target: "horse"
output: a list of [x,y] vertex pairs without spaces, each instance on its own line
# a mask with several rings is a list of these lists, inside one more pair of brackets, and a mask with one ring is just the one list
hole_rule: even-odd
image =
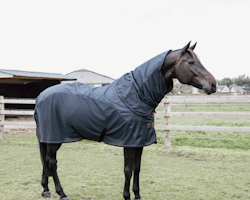
[[[190,42],[182,48],[177,50],[169,50],[155,57],[108,85],[103,87],[97,88],[78,83],[72,84],[63,84],[50,87],[41,93],[36,100],[36,104],[34,116],[37,126],[36,132],[39,141],[41,158],[43,167],[41,184],[43,188],[42,197],[47,198],[52,197],[48,187],[48,178],[52,175],[57,193],[60,197],[60,200],[67,200],[69,199],[64,192],[59,180],[57,172],[57,161],[56,156],[57,152],[63,143],[72,142],[86,139],[101,142],[112,145],[119,146],[124,148],[124,169],[125,181],[123,193],[124,200],[130,200],[130,183],[133,174],[133,184],[134,200],[142,200],[139,191],[139,177],[143,148],[156,142],[156,134],[153,126],[155,109],[165,95],[173,89],[173,78],[178,79],[181,83],[190,85],[203,90],[208,95],[216,92],[216,81],[214,77],[201,63],[198,57],[194,52],[196,45],[190,46]],[[118,107],[122,111],[117,111]]]

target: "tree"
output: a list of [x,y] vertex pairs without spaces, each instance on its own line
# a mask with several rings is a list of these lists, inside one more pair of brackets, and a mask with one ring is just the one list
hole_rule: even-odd
[[230,91],[232,88],[233,87],[238,85],[235,84],[233,84],[229,86]]
[[223,78],[223,79],[218,81],[218,84],[221,85],[227,85],[228,87],[232,84],[232,80],[231,79],[227,77],[228,78]]
[[249,85],[250,85],[250,77],[245,75],[246,74],[242,75],[241,75],[235,78],[227,78],[229,77],[224,78],[221,80],[217,80],[217,83],[220,85],[227,85],[228,87],[234,84],[239,85],[237,86],[242,86],[246,84]]
[[244,76],[246,75],[240,75],[239,77],[235,79],[235,84],[239,86],[243,86],[241,85],[245,84],[246,77]]
[[192,93],[192,86],[187,85],[180,83],[176,78],[174,81],[174,86],[172,92],[173,93],[175,94],[179,92],[182,93],[190,93],[188,94]]

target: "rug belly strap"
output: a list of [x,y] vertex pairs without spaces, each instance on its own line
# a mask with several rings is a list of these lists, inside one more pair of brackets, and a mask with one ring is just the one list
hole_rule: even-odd
[[106,134],[107,130],[106,128],[103,128],[101,135],[98,141],[98,142],[102,142]]

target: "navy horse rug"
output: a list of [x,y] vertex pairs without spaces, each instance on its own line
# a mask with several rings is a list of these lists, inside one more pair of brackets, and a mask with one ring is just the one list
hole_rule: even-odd
[[172,81],[167,85],[161,72],[161,68],[166,56],[171,51],[167,51],[151,59],[138,67],[133,71],[124,75],[107,86],[101,87],[96,87],[77,82],[57,85],[46,89],[37,97],[34,116],[37,126],[36,132],[38,138],[41,143],[61,143],[78,141],[84,139],[96,141],[102,141],[107,144],[125,147],[137,147],[150,145],[156,142],[156,136],[154,128],[154,111],[158,104],[166,94],[172,90],[173,86]]

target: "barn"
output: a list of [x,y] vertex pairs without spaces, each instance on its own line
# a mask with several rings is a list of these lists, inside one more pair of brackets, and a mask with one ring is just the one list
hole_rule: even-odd
[[[75,78],[65,75],[58,73],[52,73],[36,72],[26,71],[14,70],[0,69],[0,96],[4,96],[4,98],[35,98],[45,89],[51,86],[62,83],[60,82],[63,81],[71,81],[76,80]],[[14,105],[6,105],[7,107],[12,106],[18,106],[13,104]],[[28,108],[28,105],[22,105],[26,108]],[[18,105],[19,109],[21,105]]]
[[76,80],[75,78],[57,73],[53,73],[35,72],[28,71],[12,70],[0,69],[0,95],[2,95],[6,97],[25,98],[36,98],[39,94],[41,92],[45,89],[51,86],[62,83],[60,82],[62,81],[69,81]]
[[[77,81],[85,84],[89,84],[97,86],[104,86],[109,84],[115,80],[115,79],[112,78],[105,75],[100,74],[89,70],[84,69],[80,69],[67,74],[67,75],[71,77],[75,77],[77,80]],[[63,83],[65,83],[64,81]]]

